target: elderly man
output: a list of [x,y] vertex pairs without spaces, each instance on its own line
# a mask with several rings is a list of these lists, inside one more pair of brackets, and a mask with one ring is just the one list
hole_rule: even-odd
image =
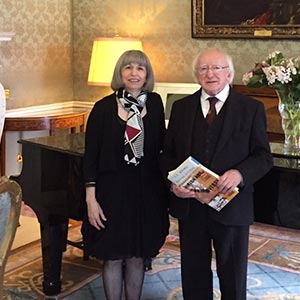
[[183,296],[185,300],[213,300],[213,274],[211,269],[212,253],[212,245],[215,251],[217,271],[222,296],[221,300],[246,300],[246,288],[249,227],[253,220],[253,184],[270,170],[272,163],[272,157],[266,132],[266,120],[263,103],[236,92],[230,87],[234,74],[232,59],[227,54],[215,49],[209,49],[197,55],[194,61],[193,68],[194,75],[201,87],[199,91],[174,103],[165,140],[162,156],[162,163],[165,173],[174,169],[190,155],[221,176],[218,183],[219,192],[230,193],[238,186],[239,194],[219,212],[203,203],[207,202],[207,193],[196,192],[171,184],[170,213],[179,220]]

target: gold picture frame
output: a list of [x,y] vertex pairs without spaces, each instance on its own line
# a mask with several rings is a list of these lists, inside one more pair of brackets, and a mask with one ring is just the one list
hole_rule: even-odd
[[192,0],[192,38],[239,38],[272,39],[300,39],[300,0],[225,0]]

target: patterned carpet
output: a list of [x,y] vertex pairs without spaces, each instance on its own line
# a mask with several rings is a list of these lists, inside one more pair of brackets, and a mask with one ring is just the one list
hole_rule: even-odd
[[[40,241],[36,241],[12,251],[7,264],[4,280],[5,292],[5,300],[45,299],[42,290],[42,282],[43,278],[42,267],[41,250]],[[60,299],[73,292],[79,289],[86,284],[100,276],[101,263],[92,259],[88,261],[83,261],[82,256],[82,252],[80,249],[70,246],[68,246],[66,251],[63,256],[62,275],[62,292],[59,297]],[[69,230],[68,239],[75,241],[80,241],[80,225],[76,226],[72,226]]]
[[[300,234],[295,230],[284,230],[278,227],[258,224],[252,226],[251,231],[249,252],[248,299],[255,300],[275,300],[300,299]],[[13,251],[9,259],[5,275],[5,300],[45,299],[42,290],[42,265],[40,253],[40,243],[37,241]],[[177,222],[172,219],[170,233],[159,255],[153,262],[153,269],[147,273],[145,280],[145,286],[142,299],[167,299],[171,300],[182,299],[180,283],[180,258]],[[101,281],[101,263],[92,259],[83,262],[82,251],[69,245],[63,257],[62,286],[63,292],[55,299],[74,300],[84,300],[103,299],[103,289]],[[73,226],[69,231],[69,239],[74,240],[80,240],[80,226]],[[215,299],[221,299],[216,279],[215,290]]]

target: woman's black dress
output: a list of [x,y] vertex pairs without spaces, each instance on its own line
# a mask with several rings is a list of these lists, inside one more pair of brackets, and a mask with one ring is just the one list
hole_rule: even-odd
[[[156,256],[163,243],[168,232],[169,223],[168,219],[166,189],[159,167],[159,154],[164,134],[164,123],[163,110],[160,98],[157,94],[153,93],[148,95],[147,105],[147,114],[143,117],[145,135],[144,146],[144,156],[138,166],[129,165],[123,160],[124,154],[124,140],[125,122],[118,117],[115,95],[110,95],[97,103],[90,115],[87,127],[86,140],[86,151],[84,161],[84,172],[86,181],[95,179],[97,183],[96,192],[96,197],[102,208],[106,217],[105,228],[99,231],[86,222],[84,222],[83,232],[89,255],[93,256],[99,259],[109,260],[136,257],[150,258]],[[101,138],[97,139],[92,134],[96,134]],[[110,130],[110,135],[105,132]]]

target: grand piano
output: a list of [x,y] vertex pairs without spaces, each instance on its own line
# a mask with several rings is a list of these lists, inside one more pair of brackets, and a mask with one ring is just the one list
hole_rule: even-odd
[[68,222],[69,218],[77,220],[82,220],[84,207],[84,198],[85,194],[81,171],[82,165],[82,159],[84,151],[84,133],[74,133],[36,138],[18,141],[22,144],[23,167],[20,175],[10,177],[19,183],[22,187],[23,201],[34,210],[37,216],[40,226],[42,253],[44,279],[43,280],[43,291],[45,295],[52,296],[61,293],[61,276],[62,254],[66,247],[67,243]]

